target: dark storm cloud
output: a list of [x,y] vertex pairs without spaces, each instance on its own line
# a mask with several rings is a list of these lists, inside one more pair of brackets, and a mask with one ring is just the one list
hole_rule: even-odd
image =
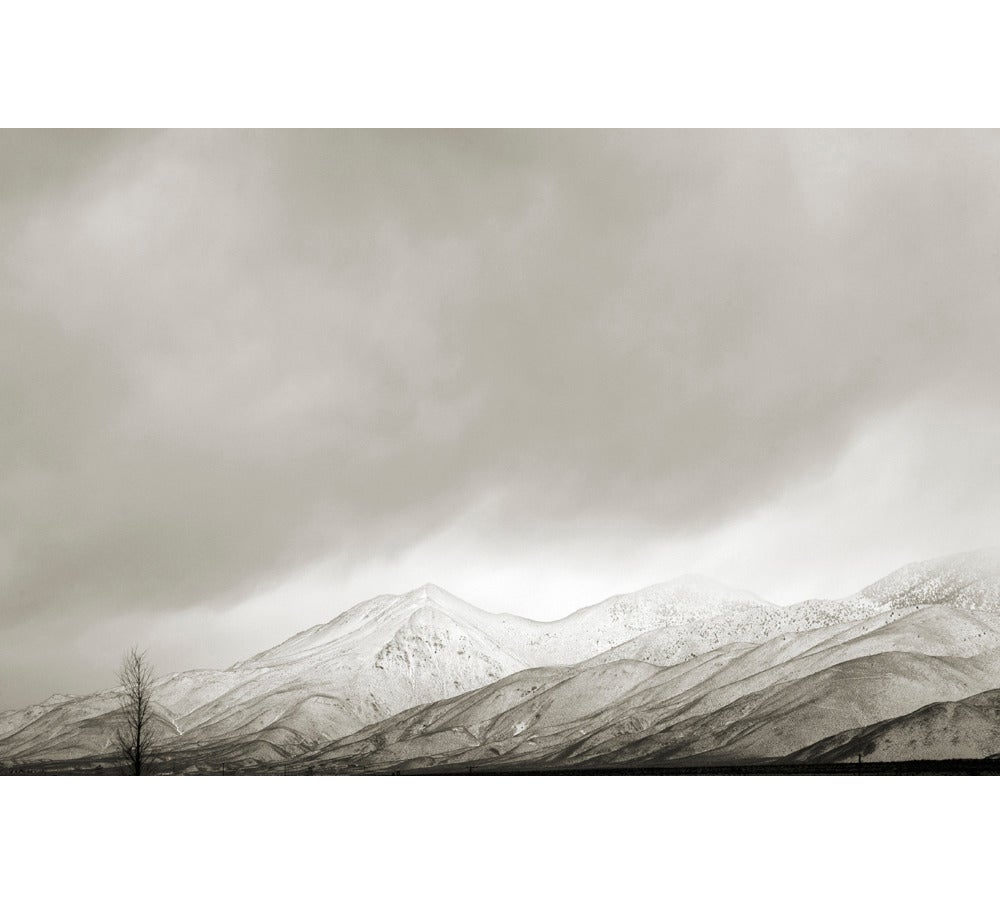
[[1,134],[0,265],[0,603],[5,623],[174,608],[243,593],[316,557],[367,558],[417,541],[487,494],[495,525],[482,539],[540,538],[581,527],[673,535],[698,530],[768,501],[784,487],[831,465],[862,423],[927,391],[990,411],[999,393],[992,364],[999,331],[1000,135],[992,133],[316,133],[18,134]]

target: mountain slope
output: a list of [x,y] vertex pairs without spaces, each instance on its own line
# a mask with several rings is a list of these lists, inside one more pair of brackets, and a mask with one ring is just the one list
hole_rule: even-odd
[[209,742],[231,735],[246,736],[265,729],[283,729],[302,738],[297,746],[313,744],[351,731],[417,703],[433,701],[493,682],[528,665],[519,654],[528,642],[522,633],[531,631],[531,622],[518,631],[516,620],[497,622],[488,614],[429,584],[400,597],[383,596],[355,607],[333,621],[303,633],[229,670],[236,683],[230,690],[185,714],[179,721],[184,734],[173,743],[179,746]]
[[[403,763],[612,764],[689,760],[746,761],[794,755],[808,747],[824,757],[857,740],[852,732],[902,720],[928,704],[950,704],[1000,686],[1000,564],[993,553],[974,553],[907,566],[843,600],[814,600],[783,607],[700,578],[682,578],[614,597],[550,623],[487,613],[428,583],[404,595],[380,595],[225,670],[202,670],[168,675],[155,683],[158,721],[168,767],[211,768],[222,762],[300,764],[304,767],[396,769]],[[58,696],[20,711],[0,714],[0,761],[23,762],[99,757],[108,754],[118,696],[111,691],[87,696]]]
[[959,700],[934,702],[906,715],[835,734],[796,752],[788,760],[796,762],[854,762],[859,756],[869,762],[899,762],[916,759],[938,760],[967,758],[978,759],[1000,755],[1000,689],[992,689]]
[[[264,730],[284,730],[293,751],[344,734],[417,703],[435,700],[481,686],[528,666],[522,657],[538,630],[537,624],[509,616],[492,616],[429,584],[402,596],[382,596],[358,605],[332,621],[303,633],[266,652],[223,671],[202,670],[169,675],[157,681],[153,691],[170,726],[162,738],[171,750],[228,739],[243,739]],[[114,691],[7,714],[1,722],[8,734],[0,738],[0,760],[79,756],[84,726],[96,715],[115,709]],[[100,755],[108,745],[97,736],[82,752]],[[61,751],[56,737],[68,737]]]
[[[527,671],[470,694],[409,711],[332,744],[306,761],[312,767],[392,769],[409,764],[582,765],[658,764],[676,760],[751,761],[785,756],[832,734],[906,714],[934,700],[955,700],[1000,685],[1000,615],[938,605],[906,609],[889,608],[863,619],[780,636],[758,645],[739,643],[717,648],[680,664],[664,667],[601,655],[580,664]],[[609,677],[610,667],[631,665],[642,678],[628,683]],[[596,693],[590,682],[604,679],[606,688]],[[545,699],[557,694],[561,703],[552,707]]]
[[[761,600],[691,577],[614,598],[554,622],[537,622],[515,616],[490,614],[429,583],[404,595],[381,595],[354,607],[330,621],[307,630],[262,653],[222,671],[202,670],[169,675],[156,683],[155,694],[171,727],[164,739],[171,752],[228,741],[277,741],[288,754],[295,754],[416,705],[457,695],[530,667],[576,662],[666,621],[688,622],[718,614],[720,609],[772,608]],[[46,715],[52,737],[77,731],[91,718],[90,701],[81,700],[49,710],[41,706],[0,716],[0,728],[11,733]],[[13,742],[0,735],[0,760],[22,760],[43,755],[57,758],[81,755],[80,739],[67,743],[65,752],[49,739],[32,746],[30,730]],[[96,738],[82,753],[100,754],[107,746]]]

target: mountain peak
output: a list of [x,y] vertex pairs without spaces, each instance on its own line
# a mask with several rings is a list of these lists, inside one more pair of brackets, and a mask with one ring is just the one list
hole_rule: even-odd
[[699,574],[684,574],[653,585],[646,589],[654,593],[675,593],[693,597],[698,596],[723,600],[740,600],[767,604],[760,596],[747,590],[737,589],[708,576]]
[[432,606],[438,610],[454,616],[467,617],[471,615],[478,619],[484,616],[492,618],[491,614],[442,588],[434,583],[428,582],[405,593],[399,595],[394,605],[398,614],[414,607]]
[[904,566],[860,591],[850,598],[880,606],[896,606],[938,604],[951,604],[974,608],[987,606],[996,607],[1000,601],[1000,552],[994,549],[984,549],[945,556]]
[[439,586],[431,582],[427,582],[401,595],[401,598],[409,598],[420,601],[427,601],[446,606],[457,605],[468,605],[463,600]]

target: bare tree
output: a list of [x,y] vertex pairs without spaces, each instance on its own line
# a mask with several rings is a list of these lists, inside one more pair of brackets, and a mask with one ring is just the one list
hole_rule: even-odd
[[137,775],[148,774],[154,749],[152,694],[153,671],[145,656],[145,651],[140,652],[136,647],[131,647],[124,655],[118,674],[121,692],[120,709],[121,719],[116,739],[119,755],[127,774]]

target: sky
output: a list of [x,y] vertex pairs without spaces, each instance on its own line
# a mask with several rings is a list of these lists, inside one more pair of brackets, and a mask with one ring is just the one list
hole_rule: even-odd
[[0,709],[109,686],[124,648],[141,645],[159,671],[227,666],[370,597],[433,582],[486,609],[550,620],[607,597],[687,573],[703,574],[778,602],[848,595],[904,563],[997,544],[1000,497],[1000,132],[827,131],[449,132],[36,132],[0,131]]

